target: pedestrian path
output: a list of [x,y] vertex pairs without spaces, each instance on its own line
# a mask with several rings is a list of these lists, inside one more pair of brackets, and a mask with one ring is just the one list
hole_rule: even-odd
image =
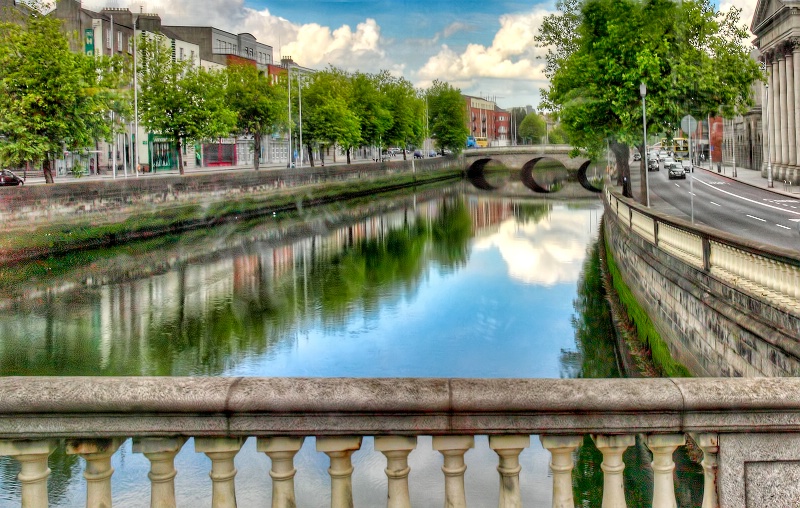
[[794,186],[784,181],[773,180],[771,188],[769,185],[768,179],[762,175],[761,170],[755,170],[743,168],[736,168],[736,171],[732,166],[713,163],[711,165],[707,164],[695,165],[695,171],[701,170],[708,172],[746,184],[755,187],[767,190],[774,193],[793,197],[800,199],[800,186],[796,185]]

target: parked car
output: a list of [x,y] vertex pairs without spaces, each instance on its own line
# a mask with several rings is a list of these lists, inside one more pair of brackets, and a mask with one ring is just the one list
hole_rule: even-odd
[[452,150],[445,148],[443,151],[444,155],[452,155]]
[[686,179],[686,173],[681,163],[676,162],[672,162],[668,165],[665,164],[665,167],[668,171],[668,178],[670,179],[679,178]]
[[9,170],[2,170],[0,173],[0,186],[17,186],[24,185],[24,180],[13,172]]
[[415,150],[413,154],[413,157],[416,159],[421,159],[423,158],[423,154],[422,151],[418,150]]
[[428,157],[435,157],[437,156],[437,152],[434,150],[430,150],[428,154]]

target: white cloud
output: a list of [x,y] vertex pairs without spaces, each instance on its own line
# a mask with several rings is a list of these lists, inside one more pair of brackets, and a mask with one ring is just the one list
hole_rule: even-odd
[[740,21],[747,26],[748,30],[752,22],[755,10],[756,4],[755,0],[724,0],[720,2],[720,11],[728,11],[732,6],[741,9]]
[[436,55],[432,56],[419,71],[418,75],[423,80],[442,79],[451,82],[471,82],[478,78],[488,78],[544,81],[544,62],[535,58],[544,52],[536,46],[534,39],[544,18],[550,11],[537,9],[529,13],[521,14],[508,14],[500,17],[500,28],[496,34],[491,45],[470,44],[460,54],[444,44]]
[[[246,32],[253,34],[258,40],[273,47],[275,60],[279,60],[281,55],[290,56],[300,65],[319,68],[330,64],[350,70],[376,71],[381,68],[386,54],[382,48],[381,29],[375,20],[367,18],[353,29],[348,25],[332,28],[314,23],[298,24],[272,14],[266,9],[260,11],[245,6],[244,0],[203,0],[190,2],[176,1],[153,1],[140,3],[128,0],[118,3],[137,13],[141,4],[145,11],[159,13],[164,24],[211,26],[235,33]],[[84,1],[84,7],[99,10],[108,3],[104,0]]]

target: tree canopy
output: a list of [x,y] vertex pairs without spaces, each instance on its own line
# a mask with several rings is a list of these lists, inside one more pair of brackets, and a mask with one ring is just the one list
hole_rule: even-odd
[[31,161],[42,161],[47,183],[53,183],[52,163],[63,150],[76,150],[92,146],[96,139],[110,139],[113,130],[109,111],[121,112],[127,107],[118,88],[124,76],[122,63],[119,59],[95,58],[70,51],[68,39],[61,29],[61,21],[31,10],[24,23],[0,22],[0,136],[0,157],[4,164],[15,166]]
[[546,122],[542,116],[534,112],[533,112],[525,116],[518,128],[519,136],[524,140],[529,140],[533,143],[541,143],[546,133]]
[[427,97],[429,116],[430,135],[433,139],[437,148],[441,150],[448,149],[456,153],[461,152],[465,146],[469,131],[467,127],[467,110],[465,102],[461,95],[460,90],[443,81],[435,80],[432,85],[427,91]]
[[186,141],[195,141],[229,135],[235,130],[237,117],[226,101],[225,74],[194,67],[191,61],[173,60],[170,48],[165,44],[165,40],[159,33],[141,37],[139,47],[140,62],[139,71],[140,76],[139,110],[142,122],[150,132],[159,133],[170,137],[174,142],[178,154],[179,172],[184,175],[184,168],[182,144]]
[[[641,98],[639,92],[639,83],[645,83],[648,132],[673,133],[685,114],[730,116],[751,106],[750,87],[762,74],[743,43],[747,35],[739,20],[740,11],[734,8],[721,14],[709,0],[586,0],[562,0],[557,3],[560,12],[546,19],[537,38],[539,44],[548,48],[546,75],[551,79],[550,89],[543,91],[544,105],[557,113],[572,145],[596,157],[607,139],[620,167],[619,179],[629,175],[628,158],[630,145],[643,146]],[[640,171],[646,171],[642,163]]]

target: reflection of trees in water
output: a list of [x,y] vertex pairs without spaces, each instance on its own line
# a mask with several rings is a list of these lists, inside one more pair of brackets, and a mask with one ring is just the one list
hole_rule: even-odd
[[[344,245],[320,246],[316,236],[308,240],[302,256],[286,255],[289,266],[266,266],[273,255],[257,243],[245,246],[220,262],[188,274],[190,263],[180,261],[171,273],[163,276],[175,281],[175,285],[154,283],[151,279],[141,279],[100,289],[91,289],[61,294],[47,301],[38,315],[19,314],[17,318],[0,322],[0,332],[6,339],[0,346],[0,375],[215,375],[230,369],[245,358],[263,355],[281,344],[291,344],[303,327],[320,318],[324,326],[336,326],[355,311],[368,311],[378,308],[382,301],[415,291],[428,261],[448,267],[464,265],[472,230],[469,212],[461,197],[440,200],[436,216],[430,219],[408,214],[399,226],[381,228],[374,239],[352,239]],[[102,332],[103,291],[114,291],[114,297],[104,301],[127,307],[109,335]],[[136,309],[137,302],[159,301],[140,296],[167,288],[176,304]],[[221,292],[198,299],[198,293],[213,293],[205,280],[198,290],[197,277],[206,273],[223,278]],[[189,280],[193,281],[195,294],[188,295]],[[235,274],[223,272],[233,264]]]
[[[50,505],[57,504],[65,500],[71,483],[82,477],[83,462],[78,455],[66,455],[63,439],[57,449],[49,456],[48,465],[51,471],[48,481],[48,496]],[[19,505],[21,492],[17,476],[20,470],[19,462],[9,457],[0,457],[0,506],[5,506],[5,502],[15,501],[10,505]]]
[[[572,378],[613,378],[622,376],[617,367],[613,327],[610,310],[605,298],[606,294],[603,286],[599,242],[595,242],[589,249],[577,289],[577,297],[573,303],[576,312],[571,321],[575,329],[576,351],[561,350],[561,376]],[[575,468],[573,472],[573,492],[577,506],[594,507],[602,505],[603,474],[601,469],[602,455],[587,435],[575,455]],[[626,500],[628,508],[650,508],[652,500],[652,484],[651,453],[637,435],[636,445],[629,448],[622,457],[625,463],[624,479]],[[703,474],[702,467],[690,459],[685,447],[680,447],[673,456],[676,466],[675,482],[678,508],[693,508],[702,506]]]
[[514,216],[521,225],[537,224],[548,217],[552,210],[552,204],[547,202],[535,203],[520,201],[516,201],[513,206]]

